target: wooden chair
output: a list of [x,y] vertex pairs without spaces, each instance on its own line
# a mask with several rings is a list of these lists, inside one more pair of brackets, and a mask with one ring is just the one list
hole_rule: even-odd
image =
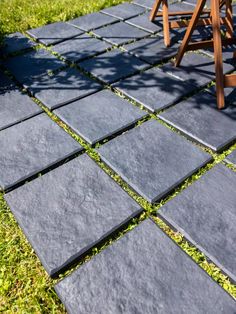
[[[155,18],[158,17],[162,16],[163,24],[164,42],[167,47],[170,46],[170,29],[173,29],[187,27],[189,23],[188,20],[183,20],[183,17],[191,17],[193,13],[194,10],[190,11],[169,12],[168,0],[155,0],[150,16],[150,21],[154,21]],[[205,15],[209,17],[210,13],[210,10],[202,10],[201,14]],[[177,17],[176,21],[172,18],[170,22],[168,17]],[[199,21],[199,25],[205,25],[203,21]],[[161,5],[162,6],[162,10],[160,10]]]
[[[212,24],[213,33],[213,37],[211,40],[207,40],[193,43],[190,43],[191,36],[199,21],[201,13],[203,10],[206,0],[198,0],[197,4],[189,24],[183,40],[178,52],[175,63],[175,66],[179,66],[185,52],[190,50],[201,49],[212,47],[214,48],[215,69],[216,75],[216,85],[217,105],[219,109],[225,108],[224,87],[236,87],[236,74],[223,75],[222,45],[225,46],[229,45],[236,44],[236,37],[234,37],[233,23],[232,6],[232,0],[225,0],[220,2],[220,0],[211,0],[211,5],[210,24]],[[222,39],[221,34],[221,26],[223,23],[226,27],[226,38]],[[226,8],[225,12],[225,17],[221,18],[220,10],[224,5]],[[233,54],[233,58],[236,58],[236,50]]]

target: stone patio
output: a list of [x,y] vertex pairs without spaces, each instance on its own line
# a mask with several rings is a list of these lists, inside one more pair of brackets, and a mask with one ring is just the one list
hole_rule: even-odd
[[[186,254],[155,222],[155,217],[159,218],[175,231],[179,232],[235,283],[236,279],[236,256],[235,252],[236,232],[236,99],[234,90],[226,89],[227,108],[221,111],[217,111],[214,84],[214,61],[210,50],[186,53],[181,68],[175,69],[172,62],[184,32],[172,32],[172,47],[164,48],[161,23],[147,21],[153,0],[134,0],[131,4],[126,3],[65,22],[59,22],[28,31],[26,35],[18,33],[8,36],[0,55],[0,188],[15,217],[49,275],[55,277],[75,266],[96,248],[122,234],[121,237],[56,284],[55,289],[69,313],[220,313],[235,313],[236,301]],[[228,49],[224,53],[224,72],[231,72],[236,70]],[[184,3],[171,4],[171,10],[194,8],[191,0]],[[156,211],[148,212],[144,203],[154,209],[170,195],[174,196]],[[123,233],[134,221],[134,217],[139,223],[133,230]],[[184,181],[191,178],[191,184],[183,189]],[[193,35],[197,41],[201,35],[200,31]],[[143,221],[140,217],[144,212],[147,218]],[[203,176],[192,176],[203,171]]]

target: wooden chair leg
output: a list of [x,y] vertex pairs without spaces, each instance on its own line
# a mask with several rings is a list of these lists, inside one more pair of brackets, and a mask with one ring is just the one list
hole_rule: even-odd
[[154,21],[154,20],[156,16],[160,6],[162,2],[162,0],[156,0],[156,2],[155,2],[153,7],[151,11],[151,13],[149,19],[150,21]]
[[163,0],[163,8],[162,6],[163,12],[163,24],[164,40],[165,46],[168,47],[170,46],[170,27],[169,22],[168,5],[168,0]]
[[182,60],[184,54],[186,50],[188,44],[191,38],[192,34],[194,30],[197,25],[199,18],[202,12],[206,2],[206,0],[198,0],[197,5],[193,13],[192,17],[190,21],[183,40],[178,51],[178,53],[176,57],[175,65],[176,67],[179,66]]
[[226,27],[227,31],[226,34],[227,38],[233,38],[234,34],[233,17],[232,2],[230,0],[226,0],[226,4],[225,2],[226,8]]
[[219,0],[211,0],[212,19],[213,37],[214,56],[215,60],[216,83],[216,87],[217,103],[218,109],[220,109],[224,108],[225,104],[224,93],[224,77],[223,70],[222,49],[222,42],[220,28],[220,9],[219,4],[220,6]]

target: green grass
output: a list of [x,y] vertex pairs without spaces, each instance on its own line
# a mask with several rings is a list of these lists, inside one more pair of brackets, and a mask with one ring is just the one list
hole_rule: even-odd
[[4,200],[2,195],[0,195],[0,219],[1,223],[0,232],[0,313],[65,313],[64,307],[58,299],[52,287],[53,282],[47,275],[16,222]]
[[0,0],[0,34],[3,35],[19,31],[23,32],[28,29],[58,21],[64,21],[99,10],[105,7],[115,5],[123,2],[126,0],[54,0],[56,1],[48,0]]
[[[54,282],[49,278],[34,252],[22,232],[10,211],[4,199],[2,194],[0,194],[0,292],[0,313],[25,313],[65,313],[65,309],[56,295],[53,288]],[[28,29],[36,27],[53,22],[59,21],[63,21],[93,12],[109,6],[115,5],[124,2],[124,0],[62,0],[58,1],[46,0],[1,0],[0,7],[0,38],[4,35],[18,31],[24,32]]]

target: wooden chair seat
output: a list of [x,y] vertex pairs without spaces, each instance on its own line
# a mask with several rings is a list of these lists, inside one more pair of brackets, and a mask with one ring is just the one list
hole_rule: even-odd
[[[186,19],[187,17],[191,17],[193,13],[194,10],[190,11],[169,12],[169,9],[168,0],[156,0],[152,9],[150,16],[150,21],[155,21],[153,20],[157,17],[162,17],[163,22],[164,42],[167,47],[170,46],[170,29],[173,29],[187,27],[189,23]],[[206,18],[199,21],[199,25],[206,25],[210,24],[209,18],[210,14],[210,10],[203,10],[201,14],[205,16]],[[173,17],[177,17],[176,21]],[[169,17],[172,17],[170,21]],[[182,19],[185,18],[185,20]],[[162,6],[162,11],[161,9]]]
[[[225,0],[220,2],[220,0],[211,0],[211,4],[210,21],[212,25],[213,35],[213,39],[209,40],[202,41],[194,43],[190,43],[190,41],[192,34],[199,22],[201,14],[203,10],[206,0],[198,0],[197,4],[187,29],[183,40],[180,46],[175,62],[175,66],[180,66],[180,64],[185,52],[190,50],[201,49],[212,47],[214,48],[215,71],[216,73],[216,85],[217,105],[219,109],[225,108],[224,87],[236,87],[236,74],[231,74],[223,75],[222,45],[226,46],[229,45],[236,44],[236,38],[234,35],[233,19],[232,8],[232,0]],[[226,38],[222,39],[221,31],[221,27],[222,21],[226,27]],[[220,10],[224,5],[226,8],[226,13],[224,18],[221,17]],[[236,59],[236,52],[234,52],[232,57]]]

